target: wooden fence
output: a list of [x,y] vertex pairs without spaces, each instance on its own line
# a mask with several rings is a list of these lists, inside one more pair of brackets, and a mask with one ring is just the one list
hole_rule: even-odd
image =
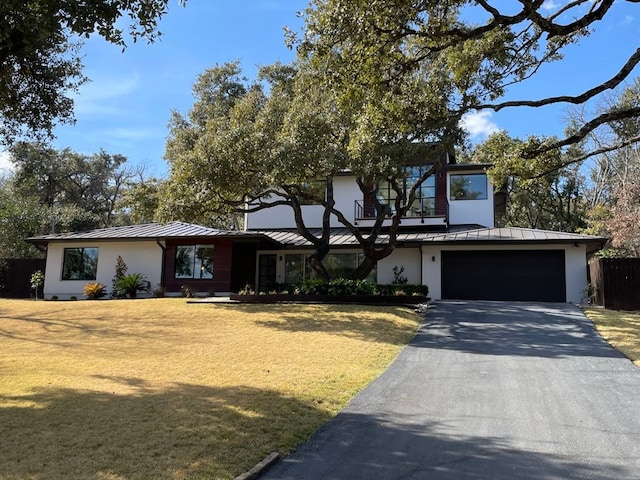
[[35,271],[40,270],[44,272],[45,268],[45,259],[7,259],[0,262],[0,267],[2,267],[3,261],[7,263],[8,268],[1,273],[2,283],[2,288],[0,288],[0,296],[14,298],[28,298],[33,294],[30,283],[30,277]]
[[640,258],[605,258],[592,261],[589,265],[590,280],[593,288],[593,303],[612,309],[621,310],[640,310]]

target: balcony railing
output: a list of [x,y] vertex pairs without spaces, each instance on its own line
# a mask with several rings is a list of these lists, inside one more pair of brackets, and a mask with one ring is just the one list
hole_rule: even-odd
[[[448,219],[449,208],[449,204],[446,198],[438,198],[430,197],[428,198],[416,199],[403,217],[409,219],[421,219],[424,223],[424,219],[441,218]],[[355,208],[354,215],[356,221],[361,220],[373,220],[377,218],[377,208],[373,205],[366,205],[361,201],[355,201]],[[392,203],[382,205],[386,217],[390,217],[396,212]]]

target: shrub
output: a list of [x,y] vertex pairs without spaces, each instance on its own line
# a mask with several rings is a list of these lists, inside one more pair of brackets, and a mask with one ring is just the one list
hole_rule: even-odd
[[74,295],[70,296],[69,300],[74,301],[78,300],[76,299],[78,298]]
[[117,281],[116,286],[118,290],[131,298],[136,298],[137,292],[142,291],[148,291],[148,283],[145,276],[139,273],[125,275]]
[[89,299],[96,299],[104,297],[107,294],[105,285],[101,283],[97,282],[93,282],[91,283],[87,283],[83,288],[83,295]]
[[52,295],[50,298],[51,301],[56,301],[60,298],[56,295]]
[[189,285],[182,285],[181,288],[181,293],[182,297],[189,298],[195,298],[197,294],[197,289]]
[[158,284],[152,293],[153,297],[160,298],[165,297],[166,293],[166,291],[165,287],[159,284]]
[[119,280],[123,278],[126,274],[127,270],[127,266],[122,257],[119,255],[116,261],[114,278],[113,276],[112,281],[112,287],[111,296],[114,298],[123,298],[126,296],[126,292],[123,292],[118,286]]
[[419,284],[404,284],[400,287],[395,284],[386,285],[382,284],[377,285],[378,292],[382,295],[396,295],[419,296],[427,296],[429,291],[428,286]]
[[38,300],[38,293],[39,289],[44,283],[44,273],[40,270],[36,270],[38,271],[33,272],[30,278],[30,282],[31,286],[35,293],[35,299]]
[[243,288],[239,290],[238,294],[241,295],[254,295],[255,293],[255,291],[252,285],[248,284],[246,284]]
[[408,278],[404,275],[403,274],[405,269],[404,266],[394,266],[392,270],[393,271],[394,279],[392,283],[393,284],[399,285],[403,285],[408,283]]

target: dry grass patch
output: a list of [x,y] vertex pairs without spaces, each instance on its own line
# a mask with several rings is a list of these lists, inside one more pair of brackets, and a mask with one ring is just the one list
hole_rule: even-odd
[[612,346],[620,351],[630,359],[637,365],[640,366],[640,312],[631,312],[611,310],[595,308],[588,308],[584,310],[586,315],[593,321],[598,331]]
[[392,307],[271,305],[188,305],[181,299],[77,302],[0,301],[0,479],[156,479],[233,478],[273,451],[288,452],[344,406],[353,395],[381,373],[415,332],[418,316],[407,309]]

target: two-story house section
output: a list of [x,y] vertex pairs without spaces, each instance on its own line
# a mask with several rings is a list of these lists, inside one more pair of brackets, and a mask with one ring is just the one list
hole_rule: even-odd
[[[494,227],[494,194],[485,170],[489,165],[476,164],[458,165],[452,155],[447,155],[441,160],[442,168],[425,180],[417,191],[416,199],[402,219],[402,228],[421,228],[434,231],[447,231],[450,226],[461,225],[472,225],[490,227]],[[337,210],[341,211],[350,223],[364,229],[373,226],[378,213],[371,199],[362,192],[356,183],[354,176],[348,172],[343,172],[333,177],[334,197]],[[296,229],[291,207],[283,205],[245,214],[245,230],[257,230]],[[389,225],[391,216],[395,214],[394,203],[397,194],[386,181],[372,187],[375,195],[389,219],[385,222]],[[408,191],[431,165],[424,162],[417,162],[404,168],[406,172],[403,182],[404,194]],[[323,207],[319,205],[302,205],[305,224],[310,228],[321,228]],[[343,227],[336,217],[332,217],[331,228],[339,228]]]
[[[503,201],[494,191],[486,173],[487,165],[459,164],[447,156],[439,170],[424,183],[410,209],[401,221],[396,247],[391,255],[379,261],[369,278],[380,283],[392,283],[399,273],[411,283],[427,284],[432,299],[516,300],[521,301],[582,302],[587,281],[587,256],[603,246],[605,239],[584,235],[519,228],[495,228],[495,206]],[[276,283],[296,283],[312,276],[305,260],[313,251],[312,245],[296,230],[292,209],[287,206],[278,206],[245,215],[245,231],[224,231],[186,223],[150,224],[39,236],[27,240],[47,249],[44,296],[81,297],[83,284],[95,280],[110,286],[117,257],[121,255],[131,271],[145,274],[152,287],[160,286],[170,294],[178,294],[184,285],[201,292],[215,291],[218,295],[237,291],[248,284],[260,291],[269,291]],[[352,174],[344,172],[334,178],[334,195],[337,207],[349,221],[364,231],[374,223],[375,208],[358,187]],[[333,277],[344,276],[358,265],[362,254],[356,239],[336,218],[331,218],[331,249],[323,263]],[[380,183],[375,190],[378,205],[385,210],[387,225],[392,221],[395,191]],[[304,205],[303,210],[305,225],[319,233],[321,226],[322,205]],[[418,164],[407,166],[406,187],[428,166]],[[383,234],[378,241],[386,242]]]

